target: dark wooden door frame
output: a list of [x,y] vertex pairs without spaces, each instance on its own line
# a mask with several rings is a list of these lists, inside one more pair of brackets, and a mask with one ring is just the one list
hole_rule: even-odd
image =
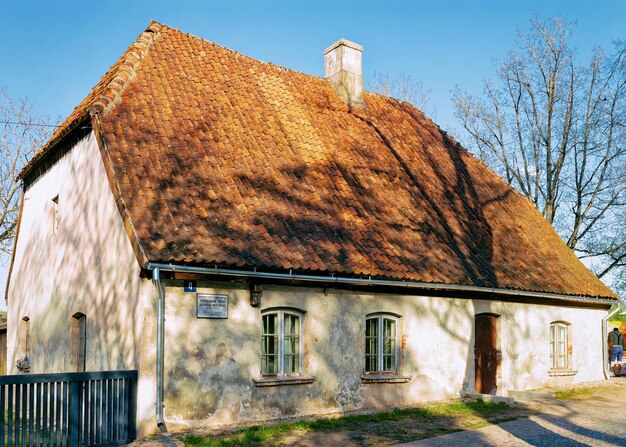
[[474,316],[474,351],[475,373],[475,389],[477,393],[495,395],[497,392],[497,376],[501,355],[499,349],[498,321],[499,315],[491,313],[481,313]]

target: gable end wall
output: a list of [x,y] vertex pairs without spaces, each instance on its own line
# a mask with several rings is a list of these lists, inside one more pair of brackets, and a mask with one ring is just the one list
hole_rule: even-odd
[[[17,374],[16,359],[24,357],[23,338],[20,328],[23,317],[29,316],[31,348],[30,357],[31,373],[62,372],[74,370],[71,352],[70,328],[72,315],[80,312],[86,315],[86,370],[137,369],[141,361],[141,346],[144,339],[140,335],[145,329],[142,314],[144,302],[150,303],[151,294],[142,301],[142,289],[151,293],[150,284],[140,279],[140,270],[112,194],[94,133],[89,132],[25,190],[19,238],[15,250],[14,263],[8,293],[8,374]],[[54,230],[53,199],[58,196],[58,221]]]

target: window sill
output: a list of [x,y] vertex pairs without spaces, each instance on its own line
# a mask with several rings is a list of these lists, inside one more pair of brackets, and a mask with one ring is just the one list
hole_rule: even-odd
[[396,374],[362,374],[361,377],[361,382],[364,383],[406,383],[411,380],[411,376],[408,376]]
[[576,375],[578,371],[577,370],[567,369],[553,369],[549,370],[549,376],[553,377],[568,376],[572,376]]
[[252,381],[256,387],[269,387],[273,386],[296,385],[309,384],[315,382],[316,379],[314,377],[306,376],[284,376],[282,377],[267,377],[253,378]]

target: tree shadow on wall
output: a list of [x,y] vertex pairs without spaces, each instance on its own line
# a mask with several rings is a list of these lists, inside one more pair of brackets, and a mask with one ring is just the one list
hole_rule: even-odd
[[[23,335],[17,331],[17,324],[22,317],[29,316],[30,320],[32,372],[68,372],[76,368],[71,352],[70,326],[73,315],[79,312],[86,316],[86,370],[139,369],[142,336],[140,303],[139,296],[141,281],[139,270],[108,184],[99,153],[85,150],[84,144],[94,148],[93,134],[79,142],[81,149],[75,148],[52,167],[51,174],[41,177],[30,186],[30,191],[36,191],[38,195],[25,203],[25,215],[34,226],[24,229],[18,241],[18,251],[23,256],[15,263],[11,280],[9,300],[12,321],[17,339],[11,357],[22,357]],[[50,210],[46,207],[55,195],[59,196],[58,229],[53,232]],[[46,209],[33,209],[34,203],[41,205]],[[56,169],[63,171],[61,176]]]

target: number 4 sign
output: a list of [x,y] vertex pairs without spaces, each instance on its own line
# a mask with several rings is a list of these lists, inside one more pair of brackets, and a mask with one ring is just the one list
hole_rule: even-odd
[[194,280],[184,280],[184,292],[196,292],[196,290],[197,282]]

